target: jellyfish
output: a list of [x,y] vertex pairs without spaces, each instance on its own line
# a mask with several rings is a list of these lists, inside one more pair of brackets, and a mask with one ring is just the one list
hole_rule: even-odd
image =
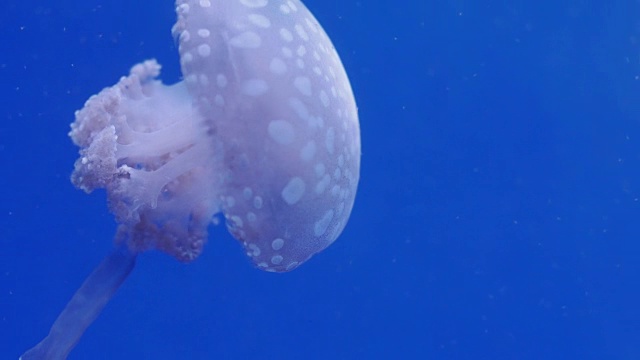
[[106,190],[109,207],[118,222],[114,249],[84,282],[55,321],[48,335],[37,345],[22,355],[21,359],[64,359],[133,269],[137,255],[147,250],[158,249],[185,263],[193,261],[200,255],[207,240],[208,228],[221,213],[230,233],[239,241],[247,255],[258,269],[273,272],[286,272],[294,269],[335,241],[345,226],[352,209],[359,179],[360,139],[357,109],[350,84],[337,52],[317,20],[299,0],[176,0],[177,21],[172,32],[178,44],[183,80],[168,86],[159,81],[161,66],[153,59],[136,65],[116,84],[89,98],[82,109],[76,112],[69,136],[80,149],[71,179],[74,185],[88,193],[101,188]]

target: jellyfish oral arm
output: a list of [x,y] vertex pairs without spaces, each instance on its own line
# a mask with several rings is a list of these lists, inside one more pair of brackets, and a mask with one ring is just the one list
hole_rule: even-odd
[[57,360],[66,359],[69,353],[77,343],[82,335],[89,326],[98,316],[102,310],[128,276],[135,265],[136,255],[130,251],[124,246],[120,246],[104,259],[97,268],[93,271],[76,292],[53,324],[49,333],[42,341],[21,356],[19,360]]

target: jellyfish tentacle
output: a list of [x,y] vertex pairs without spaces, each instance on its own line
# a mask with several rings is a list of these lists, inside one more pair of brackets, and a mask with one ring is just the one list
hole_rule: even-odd
[[129,250],[125,245],[121,245],[110,253],[87,278],[76,292],[53,324],[49,333],[42,341],[22,355],[18,360],[59,360],[66,359],[69,353],[77,343],[85,331],[96,318],[131,272],[134,267],[137,255]]

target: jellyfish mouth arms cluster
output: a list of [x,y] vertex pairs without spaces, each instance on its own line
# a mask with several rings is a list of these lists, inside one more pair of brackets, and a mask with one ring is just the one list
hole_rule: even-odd
[[219,208],[214,191],[219,175],[212,173],[216,159],[215,141],[203,140],[203,119],[194,109],[183,83],[167,86],[154,79],[160,74],[160,65],[153,59],[132,67],[128,77],[123,77],[115,86],[107,88],[87,101],[83,109],[78,111],[69,136],[81,149],[71,180],[75,186],[89,193],[98,188],[106,188],[110,208],[119,224],[116,240],[127,242],[132,251],[139,252],[153,248],[169,253],[182,261],[191,261],[200,254],[207,237],[207,228],[213,215]]
[[172,31],[178,45],[183,81],[173,85],[164,85],[159,81],[160,65],[153,59],[137,65],[115,85],[90,98],[76,116],[70,135],[81,152],[71,179],[74,185],[88,192],[101,188],[106,189],[110,208],[119,224],[116,240],[127,244],[134,253],[157,248],[185,262],[198,258],[207,239],[207,230],[215,214],[223,213],[228,230],[240,243],[255,266],[265,271],[280,272],[290,271],[333,243],[343,230],[351,213],[359,180],[360,160],[360,136],[357,109],[349,80],[334,46],[316,19],[299,0],[231,0],[223,2],[176,0],[177,19]]

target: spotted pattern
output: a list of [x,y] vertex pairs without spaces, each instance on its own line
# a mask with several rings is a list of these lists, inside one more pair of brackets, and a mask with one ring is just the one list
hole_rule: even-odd
[[179,41],[180,58],[186,85],[198,108],[208,111],[205,117],[214,122],[209,128],[215,128],[213,141],[217,143],[223,156],[218,173],[222,180],[218,194],[228,228],[244,247],[247,255],[263,270],[280,272],[292,270],[333,242],[344,228],[352,208],[359,178],[360,152],[359,126],[356,106],[348,78],[334,46],[316,19],[299,0],[177,0],[178,20],[172,31]]

